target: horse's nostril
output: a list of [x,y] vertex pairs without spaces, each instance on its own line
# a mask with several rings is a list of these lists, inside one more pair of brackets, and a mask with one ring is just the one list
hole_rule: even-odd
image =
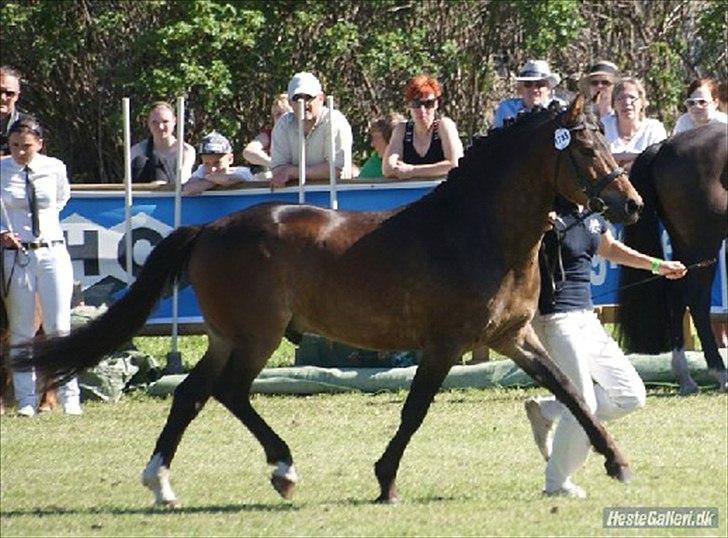
[[639,204],[634,200],[629,199],[625,204],[625,211],[627,215],[637,215],[641,212],[642,204]]

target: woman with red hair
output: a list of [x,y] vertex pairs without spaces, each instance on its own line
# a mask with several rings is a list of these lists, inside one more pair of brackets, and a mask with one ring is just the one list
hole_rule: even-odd
[[435,177],[444,176],[453,168],[457,166],[459,160],[463,155],[463,148],[454,122],[449,118],[442,116],[438,117],[437,111],[442,92],[439,83],[433,78],[426,75],[418,75],[409,80],[404,91],[405,100],[411,119],[395,126],[382,163],[382,169],[385,176],[400,179]]

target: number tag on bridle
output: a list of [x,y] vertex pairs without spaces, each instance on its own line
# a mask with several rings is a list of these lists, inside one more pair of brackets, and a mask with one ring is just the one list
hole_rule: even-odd
[[560,128],[555,131],[554,136],[554,145],[557,150],[562,150],[570,145],[571,139],[570,131],[564,128]]

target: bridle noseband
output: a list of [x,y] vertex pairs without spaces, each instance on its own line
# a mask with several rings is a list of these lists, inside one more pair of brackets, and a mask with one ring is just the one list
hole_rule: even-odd
[[[561,149],[557,148],[559,152],[556,165],[556,175],[558,173],[560,162],[560,158],[565,149],[581,189],[589,199],[588,204],[590,211],[597,213],[604,213],[607,208],[606,202],[600,196],[604,189],[618,177],[625,174],[625,170],[620,167],[598,178],[593,183],[587,179],[581,174],[568,144],[568,145]],[[584,122],[569,128],[560,128],[570,132],[585,130],[587,129],[594,130],[598,130],[596,126],[588,125]]]

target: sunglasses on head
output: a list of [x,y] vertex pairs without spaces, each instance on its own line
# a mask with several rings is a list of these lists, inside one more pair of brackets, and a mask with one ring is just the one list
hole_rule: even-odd
[[708,100],[701,98],[689,98],[685,99],[684,104],[686,107],[690,107],[698,105],[701,106],[705,106],[708,104]]
[[434,108],[437,102],[437,98],[427,100],[419,99],[415,99],[410,102],[410,108],[415,109],[422,107],[427,108],[425,109],[430,109]]
[[9,90],[2,88],[0,88],[0,94],[4,95],[11,98],[17,95],[18,93],[17,91]]
[[547,87],[549,83],[545,80],[537,80],[535,81],[523,81],[523,86],[526,88],[540,88]]
[[300,100],[302,100],[308,103],[312,101],[317,97],[315,96],[304,94],[297,94],[293,96],[293,101],[296,102]]
[[600,86],[607,86],[607,87],[612,85],[612,82],[608,80],[600,79],[593,79],[590,81],[590,85],[595,87]]

